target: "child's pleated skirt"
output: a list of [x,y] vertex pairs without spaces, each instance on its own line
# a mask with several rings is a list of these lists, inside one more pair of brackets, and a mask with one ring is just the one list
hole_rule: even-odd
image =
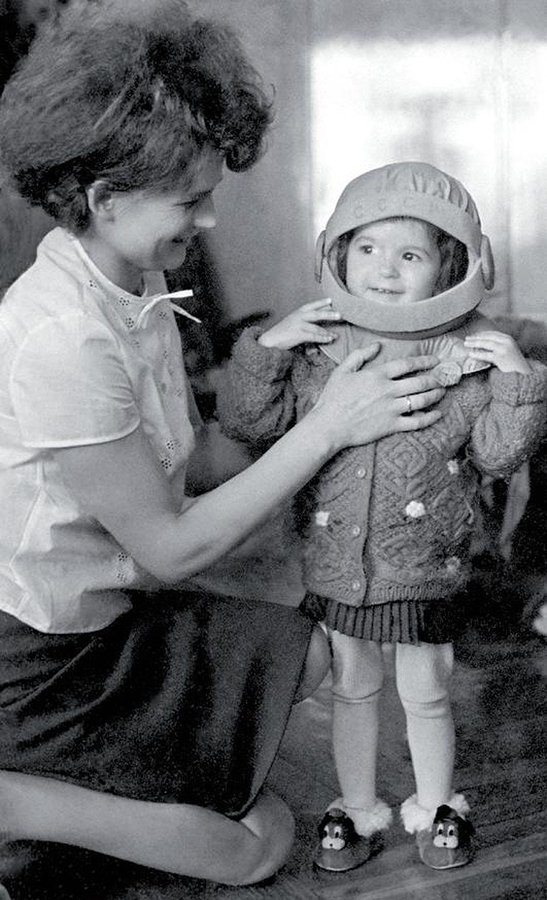
[[281,742],[306,656],[312,623],[297,610],[268,603],[228,599],[206,594],[165,592],[154,596],[133,594],[133,609],[99,632],[84,634],[42,634],[5,613],[0,613],[0,768],[40,775],[135,799],[196,804],[236,817],[244,815],[263,785]]
[[418,644],[423,642],[439,644],[452,642],[462,632],[464,597],[441,601],[421,601],[411,600],[387,602],[382,604],[355,607],[308,592],[300,605],[301,611],[317,622],[322,621],[329,628],[351,637],[382,643],[407,643]]

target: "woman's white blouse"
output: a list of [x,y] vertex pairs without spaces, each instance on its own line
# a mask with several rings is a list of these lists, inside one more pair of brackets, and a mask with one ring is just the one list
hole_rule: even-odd
[[78,241],[61,228],[54,228],[39,245],[36,262],[10,288],[0,306],[0,608],[43,632],[85,632],[102,628],[131,606],[124,588],[152,588],[158,584],[134,562],[96,520],[84,514],[64,484],[53,453],[56,448],[107,442],[127,435],[141,425],[167,475],[179,485],[195,440],[191,420],[197,421],[184,370],[179,334],[161,273],[147,273],[145,296],[130,295],[109,281],[93,264]]

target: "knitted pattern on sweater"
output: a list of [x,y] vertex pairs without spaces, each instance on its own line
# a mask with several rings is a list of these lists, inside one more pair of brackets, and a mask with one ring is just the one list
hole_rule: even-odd
[[[465,376],[447,391],[440,405],[444,414],[442,420],[423,430],[392,435],[372,444],[349,448],[333,457],[299,495],[298,514],[305,534],[304,579],[308,591],[354,606],[400,600],[443,600],[460,591],[469,576],[469,547],[475,524],[477,497],[481,473],[504,478],[520,467],[544,434],[547,369],[539,363],[531,363],[533,374],[503,373],[493,369]],[[317,347],[299,348],[293,351],[268,350],[257,343],[261,328],[247,328],[237,343],[217,397],[220,422],[226,434],[265,449],[313,406],[336,363]],[[381,340],[392,359],[409,351],[404,342]],[[411,355],[426,352],[421,341],[414,341]],[[362,328],[362,344],[376,338]]]

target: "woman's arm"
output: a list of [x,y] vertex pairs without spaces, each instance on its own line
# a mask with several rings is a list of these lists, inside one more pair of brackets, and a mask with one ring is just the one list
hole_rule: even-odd
[[[424,411],[444,394],[427,370],[415,375],[409,374],[437,363],[437,358],[425,357],[391,362],[370,370],[358,371],[365,360],[374,355],[374,349],[369,348],[352,353],[333,373],[315,407],[254,464],[219,487],[201,496],[182,512],[173,495],[169,484],[141,428],[118,440],[102,444],[59,449],[55,455],[66,483],[88,515],[94,516],[134,558],[142,566],[162,581],[176,582],[202,570],[234,547],[267,519],[280,503],[292,496],[337,451],[347,446],[374,441],[387,434],[424,427],[441,418],[438,410]],[[405,417],[407,394],[413,394],[414,415]]]

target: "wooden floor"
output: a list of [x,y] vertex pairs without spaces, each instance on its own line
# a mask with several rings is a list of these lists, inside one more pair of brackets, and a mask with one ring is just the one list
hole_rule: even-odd
[[[427,869],[419,860],[413,843],[398,821],[387,834],[385,850],[361,868],[345,875],[318,874],[309,863],[316,838],[316,824],[326,804],[336,796],[337,788],[330,746],[330,702],[328,679],[317,693],[294,710],[280,755],[271,773],[270,784],[289,802],[297,817],[297,835],[293,853],[285,868],[270,883],[250,888],[227,888],[158,873],[56,845],[23,843],[7,845],[0,860],[0,877],[14,900],[201,900],[383,900],[539,900],[547,896],[547,835],[545,741],[545,698],[547,682],[547,645],[517,616],[503,616],[494,608],[474,621],[458,644],[454,691],[458,739],[456,788],[465,792],[471,804],[476,832],[477,856],[470,866],[442,873]],[[413,789],[402,715],[391,677],[386,690],[379,792],[396,810]]]

